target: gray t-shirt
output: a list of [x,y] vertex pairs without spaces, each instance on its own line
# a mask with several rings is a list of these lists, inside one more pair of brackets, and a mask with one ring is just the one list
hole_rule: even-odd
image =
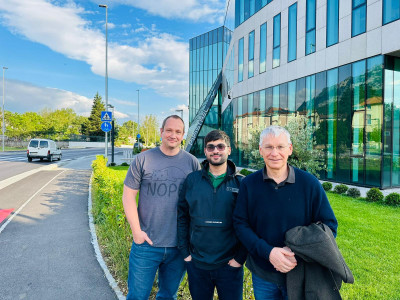
[[200,165],[196,157],[183,150],[174,156],[165,155],[158,147],[143,152],[136,156],[132,162],[125,179],[124,184],[128,187],[135,190],[140,190],[139,195],[138,212],[141,230],[145,232],[153,242],[153,246],[158,247],[177,247],[177,205],[179,196],[179,192],[187,175],[192,172],[200,169]]

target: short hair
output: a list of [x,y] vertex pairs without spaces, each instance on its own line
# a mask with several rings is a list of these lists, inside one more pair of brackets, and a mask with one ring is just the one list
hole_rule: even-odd
[[178,119],[182,121],[183,125],[183,132],[185,132],[185,124],[183,120],[180,116],[176,115],[171,115],[167,117],[163,120],[162,125],[162,127],[161,127],[164,131],[164,129],[166,122],[169,118]]
[[223,140],[229,148],[230,146],[230,139],[229,137],[224,131],[220,130],[214,130],[210,132],[205,136],[204,141],[205,146],[203,147],[207,147],[206,146],[209,142],[219,140]]
[[284,134],[287,138],[289,144],[292,144],[290,134],[285,128],[280,126],[274,125],[273,125],[266,128],[261,132],[260,136],[259,145],[261,146],[265,137],[269,136],[267,135],[272,135],[276,137],[282,134]]

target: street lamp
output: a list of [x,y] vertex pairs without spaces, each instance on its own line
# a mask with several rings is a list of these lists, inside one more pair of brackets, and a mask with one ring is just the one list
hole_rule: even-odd
[[181,117],[183,121],[183,109],[178,109],[180,110],[175,110],[176,112],[180,112],[181,113]]
[[[105,21],[106,37],[105,56],[105,91],[106,107],[106,111],[108,111],[108,60],[108,24],[108,6],[106,5],[101,4],[98,6],[106,9],[106,23]],[[105,157],[107,160],[108,156],[108,135],[106,131],[105,133]]]
[[5,74],[5,70],[9,68],[6,67],[3,67],[3,97],[2,114],[2,150],[4,153],[5,149],[5,111],[4,107],[5,101],[5,80],[4,82]]

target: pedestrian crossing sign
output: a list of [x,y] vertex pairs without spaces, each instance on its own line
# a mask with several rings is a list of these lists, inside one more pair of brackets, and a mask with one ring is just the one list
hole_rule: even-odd
[[101,120],[102,122],[107,121],[112,121],[112,112],[108,111],[102,111],[101,114]]

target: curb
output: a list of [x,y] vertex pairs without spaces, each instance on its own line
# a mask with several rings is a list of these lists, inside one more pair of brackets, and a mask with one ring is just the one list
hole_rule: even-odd
[[101,267],[102,268],[111,288],[113,289],[116,295],[119,300],[125,300],[126,298],[125,297],[119,288],[116,281],[115,280],[111,274],[103,258],[99,247],[95,228],[93,220],[93,216],[91,212],[92,208],[92,202],[91,191],[92,185],[93,173],[92,173],[89,184],[88,208],[89,224],[91,236],[92,237],[91,242],[94,248],[96,254],[96,258]]

